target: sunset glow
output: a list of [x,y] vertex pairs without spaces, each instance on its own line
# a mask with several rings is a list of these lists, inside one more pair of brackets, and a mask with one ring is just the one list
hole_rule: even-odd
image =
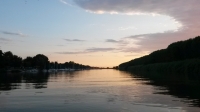
[[160,1],[156,0],[50,0],[0,0],[0,49],[4,51],[11,51],[15,54],[21,56],[24,58],[28,56],[33,56],[40,53],[48,56],[50,61],[56,61],[60,62],[73,61],[87,65],[94,66],[105,67],[109,66],[110,67],[118,65],[123,62],[129,61],[129,60],[143,56],[155,50],[166,48],[170,43],[195,37],[199,35],[200,1],[196,0],[164,0]]

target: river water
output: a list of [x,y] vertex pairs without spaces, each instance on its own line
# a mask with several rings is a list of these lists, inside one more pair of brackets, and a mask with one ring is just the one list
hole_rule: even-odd
[[171,81],[163,81],[164,78],[161,80],[156,81],[151,79],[152,78],[141,77],[137,75],[115,70],[87,70],[83,71],[67,72],[63,72],[40,74],[0,74],[0,112],[200,112],[199,99],[199,91],[195,89],[200,87],[194,85],[190,86],[180,83],[182,81],[177,81],[176,80],[177,84]]

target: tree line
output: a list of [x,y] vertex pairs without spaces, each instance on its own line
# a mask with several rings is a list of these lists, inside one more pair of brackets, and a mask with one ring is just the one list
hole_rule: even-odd
[[30,57],[30,56],[23,59],[20,57],[16,55],[14,55],[11,51],[3,52],[1,49],[0,52],[0,71],[4,70],[13,69],[11,68],[20,69],[36,69],[40,70],[47,69],[63,69],[67,68],[76,69],[87,69],[91,67],[88,65],[84,65],[77,63],[73,62],[73,61],[62,63],[54,62],[50,62],[47,56],[46,56],[42,54],[37,54],[36,56]]
[[[200,65],[199,61],[200,59],[200,36],[196,36],[198,37],[193,38],[183,41],[179,41],[171,44],[165,49],[158,50],[153,52],[148,55],[138,58],[132,60],[121,64],[119,65],[119,69],[122,70],[133,70],[131,71],[140,70],[159,71],[169,71],[167,70],[175,71],[177,70],[181,72],[185,71],[187,68],[187,72],[188,72],[194,69],[196,70],[199,69]],[[182,69],[181,67],[182,65]],[[192,65],[192,69],[191,67]]]

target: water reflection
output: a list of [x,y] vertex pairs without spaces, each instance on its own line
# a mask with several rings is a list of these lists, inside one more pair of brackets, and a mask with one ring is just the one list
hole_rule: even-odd
[[[78,71],[73,72],[64,71],[62,72],[41,73],[17,73],[1,74],[0,77],[0,91],[8,91],[16,89],[22,89],[23,84],[25,84],[25,88],[28,89],[38,89],[47,88],[47,83],[50,82],[55,81],[59,82],[61,77],[64,78],[71,79],[71,81],[75,78],[80,77],[77,75],[81,75],[81,72],[76,72]],[[50,81],[49,79],[50,77]]]
[[87,71],[63,72],[48,73],[30,74],[5,74],[0,76],[0,111],[10,111],[17,110],[17,112],[26,111],[47,111],[52,112],[56,111],[63,112],[67,111],[70,112],[78,111],[96,112],[100,112],[104,111],[109,112],[131,112],[133,111],[144,112],[196,112],[200,111],[199,104],[199,88],[198,82],[191,81],[187,78],[181,78],[174,76],[155,74],[152,75],[148,73],[140,74],[130,74],[130,73],[113,70],[85,70]]
[[32,89],[32,88],[36,89],[47,88],[46,86],[48,81],[49,75],[49,73],[34,73],[36,74],[30,73],[22,73],[20,74],[1,74],[0,77],[1,77],[0,80],[0,90],[7,91],[15,89],[21,89],[22,85],[22,83],[26,83],[25,84],[26,89]]
[[1,74],[0,77],[0,90],[6,90],[4,91],[9,90],[16,89],[20,88],[22,81],[22,77],[20,75],[8,74]]
[[199,79],[195,79],[189,78],[186,76],[182,77],[184,76],[177,74],[167,74],[151,73],[143,72],[141,73],[132,73],[132,77],[133,77],[140,80],[146,81],[148,81],[144,83],[146,84],[155,86],[157,90],[161,90],[153,93],[156,94],[161,94],[168,95],[172,95],[179,98],[182,98],[181,101],[186,103],[190,105],[191,106],[196,106],[200,107],[200,83]]

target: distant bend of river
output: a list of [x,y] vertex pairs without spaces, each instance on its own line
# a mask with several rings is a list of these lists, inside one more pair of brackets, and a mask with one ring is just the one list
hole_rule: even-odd
[[189,93],[194,91],[186,88],[189,86],[186,85],[182,85],[177,82],[177,88],[175,83],[171,88],[171,82],[168,84],[161,84],[161,85],[153,83],[153,81],[147,78],[137,76],[133,74],[115,70],[84,70],[86,71],[63,72],[52,73],[32,74],[0,74],[0,112],[200,112],[200,106],[199,99],[195,95],[199,93]]

